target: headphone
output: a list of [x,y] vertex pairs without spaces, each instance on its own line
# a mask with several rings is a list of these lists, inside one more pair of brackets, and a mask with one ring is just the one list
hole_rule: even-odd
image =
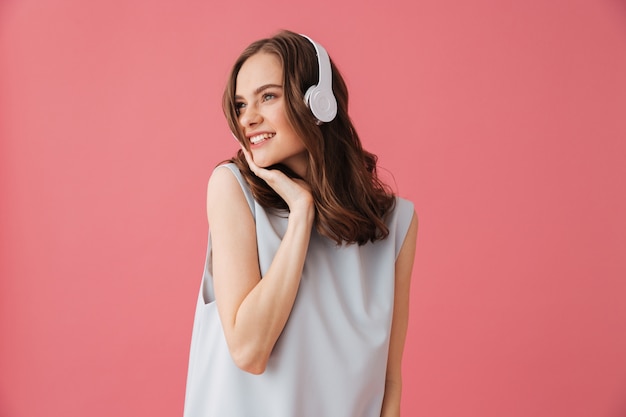
[[304,100],[314,116],[318,119],[318,124],[331,121],[336,117],[337,111],[337,102],[332,90],[332,71],[329,57],[323,46],[317,43],[307,36],[303,34],[300,35],[312,43],[315,49],[318,60],[319,70],[319,79],[317,84],[310,87],[306,92],[304,96]]

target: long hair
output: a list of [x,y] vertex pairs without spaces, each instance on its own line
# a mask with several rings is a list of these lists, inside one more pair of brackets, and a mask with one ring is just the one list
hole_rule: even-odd
[[[378,178],[376,169],[377,157],[363,149],[360,139],[348,115],[348,91],[343,78],[331,60],[333,92],[337,100],[337,116],[331,122],[318,125],[316,120],[304,102],[304,91],[318,82],[319,72],[315,48],[305,37],[289,31],[282,31],[273,37],[256,41],[244,50],[233,66],[223,97],[223,110],[231,130],[246,149],[250,149],[250,142],[243,134],[235,108],[236,78],[243,64],[248,58],[260,52],[273,54],[279,59],[283,69],[283,87],[287,118],[307,149],[309,162],[306,181],[310,185],[315,207],[315,226],[318,233],[333,240],[338,244],[344,243],[361,245],[386,238],[390,232],[385,223],[385,216],[395,205],[395,198],[389,187]],[[265,208],[280,210],[288,209],[284,200],[263,181],[252,173],[241,150],[229,161],[236,164],[247,181],[256,200]],[[269,168],[279,169],[291,177],[298,177],[285,166],[279,164]]]

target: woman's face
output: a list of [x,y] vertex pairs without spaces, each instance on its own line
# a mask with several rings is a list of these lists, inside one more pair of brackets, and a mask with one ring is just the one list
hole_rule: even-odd
[[254,162],[261,167],[268,167],[274,164],[280,163],[285,165],[302,177],[306,176],[308,158],[306,149],[302,141],[293,128],[287,117],[283,86],[283,70],[278,58],[272,54],[260,52],[247,59],[242,66],[236,78],[235,105],[238,116],[238,121],[246,137],[249,141]]

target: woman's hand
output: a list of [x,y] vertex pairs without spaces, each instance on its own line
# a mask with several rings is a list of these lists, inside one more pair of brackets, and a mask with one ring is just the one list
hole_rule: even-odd
[[255,175],[265,181],[287,204],[291,212],[298,210],[304,210],[312,212],[314,207],[313,200],[309,185],[303,180],[290,178],[278,169],[267,169],[257,166],[254,162],[250,153],[242,146],[243,153],[250,168]]

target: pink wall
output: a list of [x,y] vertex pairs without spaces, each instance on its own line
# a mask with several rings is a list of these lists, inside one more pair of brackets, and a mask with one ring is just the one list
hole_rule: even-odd
[[213,166],[236,150],[220,111],[220,95],[230,64],[245,45],[282,27],[306,33],[323,43],[344,72],[352,92],[352,114],[367,147],[393,172],[399,193],[415,201],[421,221],[409,335],[405,358],[404,416],[532,417],[616,417],[626,415],[626,6],[617,0],[473,1],[342,2],[323,0],[308,5],[278,0],[225,2],[219,7],[208,1],[6,0],[0,4],[0,417],[170,416],[181,415],[192,317],[206,245],[205,184]]

